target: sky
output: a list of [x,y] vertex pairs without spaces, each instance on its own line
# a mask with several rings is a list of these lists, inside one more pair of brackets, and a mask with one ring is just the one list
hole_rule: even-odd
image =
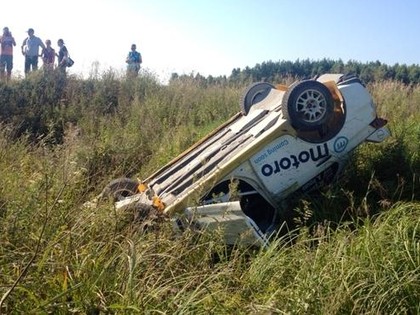
[[49,38],[58,52],[57,39],[63,39],[75,64],[68,72],[87,77],[96,70],[100,73],[111,68],[117,71],[124,71],[126,57],[130,49],[131,44],[135,43],[143,59],[143,71],[149,71],[164,81],[174,72],[179,74],[224,75],[229,76],[233,69],[249,67],[268,61],[295,61],[299,59],[319,60],[324,58],[346,62],[350,60],[362,62],[378,61],[390,65],[398,64],[420,64],[420,0],[354,0],[348,1],[314,0],[75,0],[64,2],[41,0],[31,2],[27,0],[11,0],[1,4],[0,27],[9,27],[17,43],[14,52],[14,75],[22,74],[24,61],[20,48],[29,28],[33,28],[36,35],[44,41]]

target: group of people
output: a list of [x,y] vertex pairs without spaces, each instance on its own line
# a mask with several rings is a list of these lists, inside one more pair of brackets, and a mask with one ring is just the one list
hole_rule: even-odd
[[[69,55],[68,51],[64,43],[63,39],[59,39],[57,42],[59,49],[57,54],[51,45],[51,40],[47,39],[44,43],[39,37],[35,36],[34,28],[29,28],[27,32],[28,36],[23,41],[21,47],[21,51],[25,58],[24,71],[27,76],[29,72],[37,70],[39,57],[41,57],[43,62],[43,66],[46,71],[54,69],[56,56],[58,59],[57,68],[64,72],[67,66]],[[3,27],[3,33],[0,37],[0,78],[3,80],[10,80],[13,67],[13,47],[16,46],[16,42],[11,32],[8,27]]]
[[[58,39],[57,44],[59,49],[57,54],[55,50],[51,45],[51,40],[47,39],[44,43],[40,38],[36,36],[33,28],[29,28],[27,32],[28,36],[23,41],[21,47],[21,51],[25,58],[24,68],[25,76],[27,76],[30,72],[38,69],[38,61],[40,56],[42,58],[44,70],[49,71],[53,70],[56,67],[65,73],[67,67],[70,59],[69,53],[64,43],[63,39]],[[16,46],[16,42],[11,32],[8,27],[3,27],[3,33],[0,37],[0,79],[9,81],[10,80],[13,67],[13,47]],[[136,50],[137,48],[135,44],[131,44],[131,49],[126,59],[127,67],[127,76],[132,77],[137,77],[142,63],[142,55]],[[57,66],[54,64],[57,56]]]

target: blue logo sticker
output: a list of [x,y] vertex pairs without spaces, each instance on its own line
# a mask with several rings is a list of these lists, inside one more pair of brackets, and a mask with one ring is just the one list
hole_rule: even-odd
[[335,141],[333,146],[336,153],[340,153],[344,151],[345,150],[347,146],[349,141],[348,138],[347,138],[343,136],[339,136]]

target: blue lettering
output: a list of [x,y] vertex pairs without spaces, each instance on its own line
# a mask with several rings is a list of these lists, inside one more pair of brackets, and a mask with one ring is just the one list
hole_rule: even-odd
[[309,159],[310,158],[310,154],[306,151],[302,151],[299,155],[299,160],[303,163],[307,162]]
[[269,156],[265,153],[261,155],[255,159],[254,158],[254,163],[258,164],[259,163],[266,159],[266,158]]
[[274,147],[270,148],[267,149],[267,153],[270,155],[274,153],[276,153],[276,151],[277,151],[281,148],[289,144],[288,140],[283,140],[283,141],[275,145]]
[[324,143],[324,147],[325,151],[324,154],[321,153],[322,147],[318,145],[317,148],[318,157],[317,155],[316,157],[312,148],[310,150],[311,158],[313,161],[317,161],[321,158],[327,157],[329,154],[328,147],[326,143]]
[[275,165],[274,174],[279,173],[281,168],[280,169],[280,165],[279,165],[278,161],[275,161],[274,163]]
[[273,169],[271,165],[267,164],[265,164],[264,166],[263,164],[262,170],[262,174],[267,177],[272,175],[273,173]]
[[293,166],[297,170],[301,164],[310,161],[316,162],[322,158],[325,158],[329,156],[329,152],[328,147],[326,142],[322,145],[317,145],[315,151],[313,147],[306,151],[302,151],[298,153],[300,154],[295,155],[291,155],[288,157],[284,157],[279,160],[275,160],[272,165],[268,164],[264,164],[261,169],[262,175],[267,177],[278,173],[282,170],[286,170]]

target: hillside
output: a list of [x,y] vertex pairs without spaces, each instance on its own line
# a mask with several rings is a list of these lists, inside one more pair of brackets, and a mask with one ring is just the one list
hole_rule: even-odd
[[[110,70],[99,77],[84,80],[74,77],[45,76],[40,72],[27,79],[0,85],[0,143],[0,312],[16,314],[81,314],[160,314],[202,313],[227,314],[367,314],[420,314],[420,110],[420,86],[392,80],[376,81],[367,85],[377,105],[380,116],[388,118],[393,137],[378,145],[364,144],[355,152],[341,182],[321,192],[322,196],[302,198],[295,208],[297,230],[274,242],[267,248],[225,247],[219,234],[186,232],[181,235],[173,234],[170,222],[165,222],[146,232],[142,231],[127,213],[117,213],[110,202],[93,209],[82,206],[98,194],[111,179],[121,177],[144,178],[240,110],[238,103],[246,84],[238,82],[211,82],[190,78],[174,79],[167,85],[162,85],[150,74],[144,73],[133,82]],[[289,76],[272,83],[291,83]]]

